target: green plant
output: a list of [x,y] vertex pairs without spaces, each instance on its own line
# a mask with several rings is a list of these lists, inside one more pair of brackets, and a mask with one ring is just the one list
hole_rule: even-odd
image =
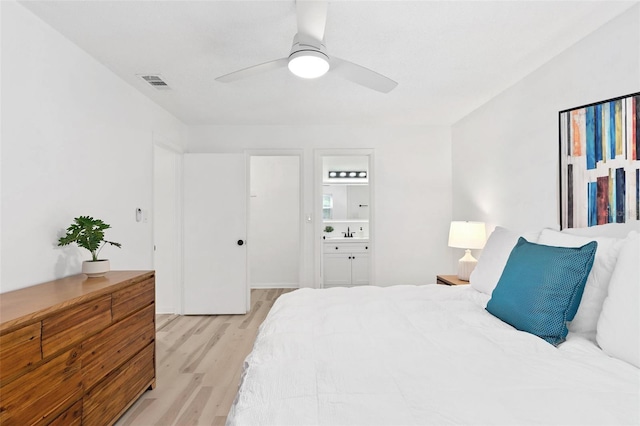
[[120,248],[121,244],[115,242],[104,240],[104,231],[110,228],[110,225],[105,223],[99,219],[95,219],[89,216],[78,216],[74,221],[66,230],[66,235],[58,239],[58,246],[64,246],[75,242],[79,247],[87,249],[92,254],[92,261],[97,261],[99,252],[107,244]]
[[324,232],[330,233],[334,231],[334,228],[331,226],[326,226],[324,230]]

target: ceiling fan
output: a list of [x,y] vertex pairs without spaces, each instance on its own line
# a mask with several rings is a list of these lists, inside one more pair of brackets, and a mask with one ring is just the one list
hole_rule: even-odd
[[249,77],[272,70],[287,67],[294,74],[303,78],[317,78],[329,71],[355,83],[386,94],[396,87],[398,83],[372,70],[348,61],[328,55],[324,41],[324,36],[328,5],[327,1],[303,0],[297,0],[296,4],[298,32],[294,37],[290,53],[288,57],[283,58],[242,69],[216,78],[220,82],[231,82]]

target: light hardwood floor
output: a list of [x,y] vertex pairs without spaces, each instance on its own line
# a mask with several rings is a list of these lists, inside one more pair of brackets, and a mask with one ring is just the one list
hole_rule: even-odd
[[157,382],[155,390],[147,391],[115,424],[119,426],[130,425],[224,425],[230,407],[236,395],[244,359],[251,349],[259,326],[277,298],[292,289],[251,290],[251,312],[245,315],[194,316],[156,315],[156,356]]

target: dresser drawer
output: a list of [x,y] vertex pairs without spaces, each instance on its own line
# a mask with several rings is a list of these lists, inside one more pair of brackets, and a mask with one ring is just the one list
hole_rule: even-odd
[[103,426],[106,419],[114,419],[135,401],[136,397],[144,391],[154,379],[155,373],[153,367],[154,363],[155,349],[154,345],[150,344],[124,365],[83,396],[83,425],[92,425]]
[[92,334],[103,329],[111,323],[111,296],[107,295],[63,311],[43,320],[42,324],[42,351],[45,358],[53,354],[59,350],[79,341]]
[[113,293],[113,304],[112,306],[113,320],[116,321],[127,316],[127,315],[153,303],[155,299],[155,278],[151,278],[141,282],[133,284],[122,290]]
[[78,401],[52,421],[48,426],[80,426],[82,423],[82,400],[78,400]]
[[12,332],[0,336],[0,347],[2,350],[0,353],[0,382],[3,382],[42,359],[40,346],[41,342],[41,321],[33,324],[20,328]]
[[95,384],[112,371],[123,364],[130,358],[154,340],[155,336],[155,326],[154,321],[155,305],[152,304],[129,317],[109,327],[103,331],[85,341],[82,346],[82,362],[85,390],[91,389]]
[[364,253],[369,252],[369,242],[349,242],[331,243],[325,242],[323,253]]
[[0,409],[0,424],[4,426],[15,425],[21,426],[35,424],[45,424],[53,418],[57,417],[71,402],[79,399],[82,394],[82,376],[80,359],[80,348],[76,347],[63,353],[10,383],[2,387],[2,399]]

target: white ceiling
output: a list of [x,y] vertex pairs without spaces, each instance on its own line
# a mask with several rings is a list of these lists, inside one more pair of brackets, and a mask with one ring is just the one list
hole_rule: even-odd
[[[328,53],[372,69],[397,81],[399,86],[387,95],[373,91],[330,74],[313,81],[299,79],[283,69],[232,83],[221,83],[214,80],[218,76],[253,65],[287,56],[296,30],[295,1],[191,1],[25,1],[21,3],[141,92],[189,125],[353,124],[450,125],[638,1],[350,1],[338,0],[330,2],[325,37]],[[135,75],[159,73],[171,87],[171,91],[157,91]]]

